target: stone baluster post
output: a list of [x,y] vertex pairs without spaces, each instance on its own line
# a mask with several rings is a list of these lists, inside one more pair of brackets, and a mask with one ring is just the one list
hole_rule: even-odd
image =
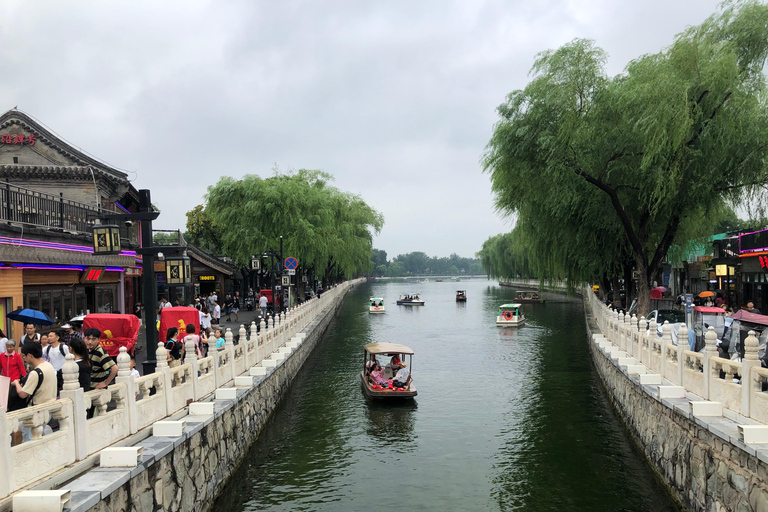
[[15,466],[10,441],[11,432],[8,428],[6,412],[5,407],[0,407],[0,438],[3,440],[0,444],[0,472],[3,476],[0,480],[0,498],[4,498],[10,494],[12,486],[12,480],[15,473]]
[[653,348],[653,341],[656,336],[657,338],[657,331],[658,327],[655,319],[652,319],[649,324],[649,328],[647,336],[647,344],[648,342],[647,353],[648,360],[647,366],[652,369],[652,357],[654,349]]
[[752,368],[761,368],[761,363],[758,357],[758,341],[755,331],[749,331],[748,336],[744,341],[745,354],[742,361],[741,380],[742,389],[741,414],[746,417],[750,417],[751,412],[752,394],[753,389],[757,392],[762,392],[761,384],[756,384],[756,388],[753,388],[755,381],[752,377]]
[[264,319],[262,318],[259,325],[259,331],[257,341],[257,346],[256,359],[255,364],[259,364],[263,360],[266,348],[267,336],[267,325]]
[[184,341],[185,349],[185,353],[184,364],[190,364],[190,375],[192,382],[193,394],[192,398],[196,401],[202,398],[198,379],[199,375],[199,365],[196,353],[196,344],[191,336],[187,336]]
[[244,367],[246,371],[251,367],[250,358],[248,352],[248,342],[247,333],[244,325],[242,323],[239,329],[239,342],[243,349],[242,351],[244,360]]
[[623,328],[624,336],[624,347],[623,347],[625,351],[629,350],[630,346],[632,342],[632,332],[631,317],[627,312],[624,316],[624,324]]
[[[62,368],[63,388],[60,394],[60,398],[67,398],[71,400],[73,404],[73,410],[71,426],[74,430],[76,460],[82,460],[88,456],[87,440],[88,436],[87,413],[84,396],[85,390],[79,385],[79,368],[75,360],[74,354],[70,353],[65,358],[65,363]],[[2,426],[0,426],[0,439],[7,440],[8,436],[2,437]],[[13,471],[4,474],[12,476]],[[3,441],[0,445],[5,446],[7,443]],[[2,465],[2,460],[0,460],[0,465]],[[5,478],[0,478],[0,480],[5,480]],[[2,425],[6,424],[3,420]]]
[[615,343],[620,349],[624,350],[624,339],[622,330],[624,322],[624,315],[621,311],[617,311],[616,318],[616,323],[615,327],[616,333],[616,339]]
[[220,387],[222,383],[219,366],[220,356],[216,346],[216,337],[212,334],[208,339],[208,354],[212,359],[211,367],[214,375],[214,379],[215,387],[218,388]]
[[[704,386],[704,399],[709,400],[710,398],[711,381],[714,377],[713,373],[714,371],[711,364],[711,358],[718,356],[716,345],[717,341],[717,335],[714,329],[714,327],[710,326],[705,334],[705,351],[703,356]],[[718,374],[716,378],[720,378]]]
[[689,349],[688,336],[688,328],[685,323],[681,323],[678,333],[677,358],[677,384],[682,385],[683,380],[684,362],[683,351],[687,350]]
[[128,415],[130,431],[132,435],[138,431],[138,410],[136,402],[136,387],[134,379],[131,375],[130,362],[131,359],[125,346],[119,348],[119,353],[117,357],[118,374],[115,380],[116,383],[124,383],[126,386],[126,407]]
[[628,345],[628,354],[633,357],[640,352],[637,351],[636,340],[640,337],[638,336],[639,330],[639,325],[637,316],[633,314],[631,318],[630,341]]
[[662,376],[662,378],[669,378],[666,374],[667,346],[671,346],[672,342],[671,327],[668,320],[665,320],[662,326],[662,332],[660,360],[660,372],[659,372]]
[[[259,363],[258,354],[258,330],[257,325],[255,321],[252,321],[250,328],[250,338],[249,343],[254,344],[254,350],[253,355],[249,355],[247,369]],[[248,351],[248,347],[246,345],[246,351]]]
[[278,333],[278,329],[279,325],[278,320],[278,315],[272,315],[272,321],[270,331],[269,347],[268,348],[267,354],[271,355],[274,351],[274,346]]
[[156,352],[157,365],[156,366],[156,373],[162,373],[163,390],[166,414],[173,409],[172,399],[172,395],[171,391],[172,387],[171,369],[168,365],[167,356],[167,351],[163,342],[159,342]]
[[235,375],[235,359],[233,339],[233,335],[230,328],[226,328],[225,337],[225,349],[223,352],[227,354],[228,366],[229,370],[227,372],[223,377],[225,378],[224,383],[229,382],[234,379]]
[[288,309],[283,316],[282,322],[283,326],[283,330],[281,338],[280,343],[277,348],[278,349],[284,345],[286,341],[290,338],[292,326],[291,324],[293,313]]

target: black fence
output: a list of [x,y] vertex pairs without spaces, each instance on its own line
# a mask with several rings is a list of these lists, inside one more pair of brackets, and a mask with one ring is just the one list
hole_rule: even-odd
[[82,233],[90,233],[95,220],[99,215],[100,209],[93,206],[66,199],[60,193],[58,197],[7,183],[0,184],[0,221],[53,228]]

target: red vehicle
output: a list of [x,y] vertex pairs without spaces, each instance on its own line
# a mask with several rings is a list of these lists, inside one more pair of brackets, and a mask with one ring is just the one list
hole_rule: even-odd
[[271,305],[273,302],[273,297],[272,290],[270,289],[261,289],[259,293],[259,297],[264,296],[266,296],[269,304]]

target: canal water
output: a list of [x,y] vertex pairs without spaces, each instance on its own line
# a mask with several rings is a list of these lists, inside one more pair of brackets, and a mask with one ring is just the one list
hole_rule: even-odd
[[[218,511],[312,510],[329,511],[455,510],[478,511],[676,511],[674,504],[633,445],[610,404],[589,359],[582,303],[559,294],[546,294],[547,303],[523,306],[527,324],[519,328],[499,328],[494,325],[498,305],[512,300],[515,292],[490,281],[475,279],[458,282],[377,282],[357,286],[348,294],[336,318],[294,382],[237,473],[213,508]],[[361,392],[362,345],[376,341],[399,342],[414,349],[412,373],[420,395],[408,404],[386,404],[367,401]],[[422,307],[396,306],[395,299],[403,292],[418,292],[427,304]],[[367,298],[385,297],[386,315],[368,315]],[[466,304],[454,302],[457,288],[468,290]]]

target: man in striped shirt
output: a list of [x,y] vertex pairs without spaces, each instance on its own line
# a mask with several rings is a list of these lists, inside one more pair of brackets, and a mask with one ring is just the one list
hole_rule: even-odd
[[85,329],[84,336],[84,341],[89,352],[91,367],[91,389],[103,389],[113,382],[118,373],[118,367],[112,358],[106,354],[99,342],[102,333],[97,329],[93,328]]

